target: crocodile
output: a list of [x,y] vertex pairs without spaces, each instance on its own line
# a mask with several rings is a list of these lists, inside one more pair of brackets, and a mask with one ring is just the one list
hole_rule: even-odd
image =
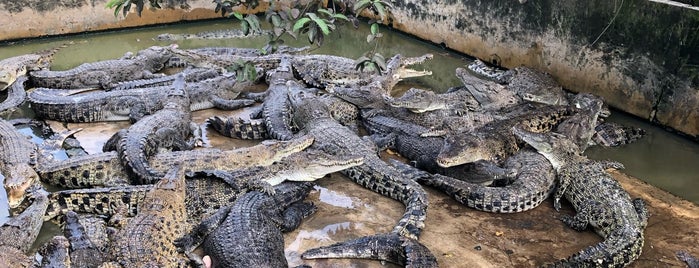
[[238,29],[226,29],[224,30],[207,31],[191,34],[177,34],[165,33],[157,35],[153,40],[160,41],[175,41],[180,40],[203,39],[221,39],[244,38],[248,38],[264,36],[272,33],[268,31],[251,31],[248,33]]
[[47,268],[56,268],[79,267],[86,267],[74,264],[73,264],[70,253],[70,243],[68,239],[64,236],[58,235],[60,236],[54,236],[51,240],[46,243],[38,250],[38,254],[42,256],[41,261],[38,267]]
[[369,141],[361,138],[347,127],[343,126],[333,119],[326,106],[311,94],[300,91],[289,96],[294,110],[294,122],[300,129],[300,134],[311,134],[315,139],[310,148],[322,150],[331,154],[335,152],[344,152],[348,154],[364,156],[364,164],[340,171],[355,182],[373,191],[401,202],[406,206],[406,211],[392,231],[398,234],[416,239],[424,226],[428,201],[424,189],[417,183],[411,180],[384,162],[378,157],[376,145]]
[[186,216],[185,197],[186,188],[184,171],[178,163],[151,188],[146,194],[142,203],[138,208],[137,214],[120,230],[116,234],[110,245],[110,259],[123,267],[161,267],[165,266],[174,267],[186,267],[188,262],[186,256],[180,253],[173,243],[175,239],[186,233]]
[[699,259],[693,256],[687,252],[685,251],[677,251],[676,254],[677,258],[685,262],[689,268],[699,268]]
[[73,211],[69,211],[65,213],[65,224],[63,227],[63,231],[65,236],[70,243],[70,259],[75,267],[84,267],[95,268],[105,261],[105,255],[102,249],[97,244],[93,242],[89,236],[85,226],[80,221],[79,215]]
[[268,135],[273,138],[280,140],[289,140],[294,136],[291,127],[291,110],[288,101],[288,94],[300,90],[304,90],[304,85],[295,80],[289,57],[283,57],[278,67],[268,72],[266,78],[269,85],[265,99],[262,105],[262,116],[264,120]]
[[438,267],[437,259],[428,248],[421,244],[418,240],[398,235],[392,233],[380,234],[362,237],[357,239],[338,243],[331,245],[307,250],[301,255],[303,259],[338,258],[351,258],[372,259],[390,262],[405,267],[413,267],[434,268]]
[[[144,115],[152,113],[163,108],[165,103],[164,99],[171,86],[148,88],[139,88],[128,90],[114,90],[107,92],[100,91],[64,96],[60,94],[61,90],[36,88],[30,93],[28,99],[34,112],[40,118],[72,123],[86,122],[117,121],[129,120],[136,121]],[[195,111],[216,107],[220,109],[231,110],[254,104],[253,100],[235,99],[246,85],[237,82],[233,74],[224,74],[217,77],[193,83],[187,83],[186,89],[191,101],[190,110]]]
[[506,82],[508,90],[515,92],[521,97],[526,100],[533,101],[553,105],[568,105],[565,91],[551,75],[525,66],[521,66],[507,71],[512,73],[503,75],[507,77]]
[[506,70],[495,66],[491,66],[487,64],[479,59],[475,59],[473,62],[467,65],[467,69],[478,75],[485,77],[501,84],[505,83],[507,77]]
[[172,84],[179,73],[185,74],[185,81],[189,83],[196,82],[216,77],[221,74],[217,70],[204,68],[187,68],[176,74],[145,79],[139,79],[119,82],[117,83],[112,83],[104,90],[128,90],[136,88],[146,87],[167,86]]
[[190,150],[201,145],[201,130],[197,124],[193,122],[190,110],[190,99],[185,89],[184,75],[179,75],[174,83],[166,98],[166,103],[163,109],[141,119],[128,128],[115,133],[104,145],[103,151],[116,150],[123,165],[134,175],[133,184],[152,184],[165,174],[153,169],[146,160],[163,148],[181,150]]
[[598,122],[599,115],[602,109],[603,103],[603,98],[587,93],[578,93],[572,100],[572,105],[581,110],[580,112],[564,120],[556,127],[555,132],[566,135],[578,145],[578,148],[584,151],[588,146],[590,144]]
[[[265,139],[269,137],[264,119],[246,119],[236,116],[220,117],[222,116],[214,116],[207,119],[208,125],[212,127],[220,134],[224,136],[240,139],[250,139],[254,140]],[[358,122],[359,112],[358,107],[332,95],[327,94],[319,96],[318,100],[324,102],[328,107],[333,118],[343,125],[358,131]]]
[[16,79],[10,86],[7,95],[6,99],[0,104],[0,114],[4,114],[11,111],[16,110],[19,106],[25,102],[27,95],[24,84],[29,79],[25,76],[20,74]]
[[0,227],[0,267],[31,267],[32,259],[26,255],[36,239],[43,224],[42,216],[46,210],[49,203],[48,194],[42,187],[38,186],[30,189],[29,194],[33,200],[32,204],[28,207],[20,214],[11,218]]
[[[149,161],[155,169],[169,170],[175,163],[181,163],[183,170],[193,176],[198,171],[215,169],[232,170],[238,168],[269,165],[293,153],[299,152],[312,144],[314,139],[308,135],[294,140],[281,142],[277,141],[264,142],[259,145],[226,151],[216,149],[173,152],[157,154]],[[110,187],[56,191],[48,197],[51,201],[44,219],[62,221],[55,218],[69,211],[110,216],[118,212],[117,208],[122,208],[126,216],[134,215],[137,208],[142,202],[146,192],[152,189],[152,185],[121,185]],[[187,203],[188,219],[190,224],[195,223],[204,215],[229,203],[238,196],[237,190],[220,179],[200,179],[196,178],[187,179]],[[82,165],[74,165],[75,168],[67,167],[63,171],[85,174],[85,169],[96,174],[94,165],[82,163]],[[113,152],[113,161],[118,162],[118,158]]]
[[164,67],[164,63],[171,57],[170,51],[163,47],[153,46],[152,47],[139,51],[135,57],[127,59],[116,59],[82,64],[72,69],[61,71],[42,70],[30,72],[31,82],[36,87],[58,88],[63,89],[90,88],[107,88],[109,84],[123,81],[155,77],[159,75],[154,74]]
[[4,90],[9,86],[14,83],[17,78],[27,73],[27,71],[32,71],[44,69],[48,69],[55,53],[62,48],[68,46],[65,44],[55,48],[48,49],[33,53],[21,55],[0,60],[0,91]]
[[248,188],[261,190],[270,194],[274,186],[286,181],[313,181],[322,178],[328,174],[363,164],[363,156],[341,155],[330,155],[322,151],[307,149],[301,152],[295,153],[281,160],[266,166],[256,166],[248,167],[232,170],[218,170],[204,171],[219,177],[237,189]]
[[551,265],[557,267],[585,266],[590,267],[623,267],[634,261],[640,256],[644,242],[644,236],[643,232],[647,224],[648,216],[643,200],[639,198],[632,200],[627,192],[607,173],[606,168],[623,168],[622,163],[607,161],[597,161],[589,159],[581,153],[581,149],[568,137],[553,132],[543,133],[537,133],[528,131],[519,127],[514,127],[513,132],[549,160],[556,171],[558,182],[558,186],[554,194],[554,207],[557,211],[561,207],[560,202],[561,197],[565,197],[577,211],[575,216],[564,215],[561,219],[565,224],[578,231],[582,231],[590,227],[603,238],[602,242],[586,248],[564,260],[563,259]]
[[371,135],[372,139],[380,149],[390,149],[410,160],[411,164],[420,169],[436,173],[479,184],[491,183],[495,179],[500,180],[509,177],[509,170],[501,168],[488,161],[481,161],[445,168],[439,166],[435,160],[441,149],[445,140],[441,137],[421,137],[420,134],[428,130],[427,129],[399,119],[382,115],[375,115],[375,116],[364,118],[363,122],[365,127]]
[[[192,252],[194,248],[201,245],[205,254],[210,256],[214,267],[289,267],[284,252],[284,243],[282,232],[288,232],[293,230],[301,223],[302,219],[312,214],[316,209],[315,205],[302,201],[312,189],[313,184],[306,182],[286,182],[276,186],[273,195],[255,191],[248,192],[242,196],[234,203],[221,209],[198,225],[188,234],[178,239],[175,243],[186,252]],[[195,254],[188,254],[194,263],[203,263]]]
[[513,106],[524,101],[512,91],[508,90],[508,88],[494,82],[481,79],[472,75],[465,68],[456,68],[455,72],[456,76],[460,79],[464,86],[466,91],[470,92],[473,97],[477,100],[483,110],[494,111],[507,107]]
[[[301,151],[312,144],[314,139],[310,136],[304,136],[287,141],[264,141],[258,145],[230,150],[223,150],[212,148],[207,148],[189,151],[162,152],[153,156],[149,159],[149,164],[152,168],[161,172],[166,172],[175,162],[182,162],[183,167],[188,174],[199,171],[217,169],[230,170],[242,167],[253,166],[262,166],[269,165],[293,153]],[[105,187],[123,185],[129,183],[129,176],[126,168],[122,166],[116,152],[106,152],[100,154],[81,156],[45,164],[37,167],[37,171],[41,178],[42,182],[58,187],[67,188]]]
[[608,147],[615,147],[631,143],[643,137],[646,133],[644,129],[636,127],[626,126],[612,122],[604,122],[599,124],[595,128],[595,132],[592,137],[593,142],[598,145]]
[[[491,187],[439,174],[430,174],[425,172],[423,176],[416,180],[421,184],[431,186],[445,193],[456,201],[468,207],[482,211],[498,213],[515,213],[530,210],[541,204],[554,190],[556,176],[553,168],[547,159],[531,149],[521,149],[504,161],[503,169],[512,172],[507,174],[511,183],[501,187]],[[407,169],[412,167],[394,161],[394,165]]]
[[4,186],[7,192],[9,205],[13,208],[18,206],[24,199],[25,193],[30,186],[39,181],[39,177],[33,168],[36,163],[37,146],[31,141],[29,137],[19,132],[10,122],[0,119],[0,158],[0,172],[4,177]]
[[530,130],[540,132],[548,131],[552,129],[563,120],[577,112],[577,109],[567,106],[544,106],[529,113],[503,120],[497,120],[484,125],[471,132],[463,133],[452,133],[446,136],[444,145],[437,158],[438,164],[443,167],[448,167],[482,160],[493,161],[500,164],[507,156],[511,155],[521,148],[522,144],[513,134],[511,130],[514,125],[520,125]]
[[476,100],[467,90],[459,89],[448,91],[444,93],[438,94],[432,91],[414,88],[411,88],[398,98],[388,98],[387,101],[391,106],[407,108],[413,112],[420,113],[427,111],[442,109],[453,109],[464,112],[468,111],[472,111],[480,108],[480,104]]

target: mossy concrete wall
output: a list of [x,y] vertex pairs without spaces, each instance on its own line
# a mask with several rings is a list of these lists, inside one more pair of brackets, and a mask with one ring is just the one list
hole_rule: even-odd
[[[30,0],[26,1],[0,0],[0,41],[36,37],[124,28],[192,20],[197,20],[222,17],[214,11],[215,4],[210,0],[188,0],[189,9],[171,8],[152,10],[146,7],[141,17],[134,13],[135,5],[131,7],[132,12],[124,18],[121,14],[115,18],[113,9],[106,8],[107,0]],[[268,6],[263,3],[256,9],[247,12],[260,12]]]
[[[514,0],[459,0],[437,1],[415,0],[394,0],[390,25],[399,30],[447,47],[508,68],[525,65],[551,73],[565,88],[577,92],[591,92],[602,96],[614,107],[672,128],[697,138],[699,134],[699,10],[640,0],[593,0],[589,1],[559,0],[518,1]],[[684,3],[699,6],[699,0],[689,0]]]

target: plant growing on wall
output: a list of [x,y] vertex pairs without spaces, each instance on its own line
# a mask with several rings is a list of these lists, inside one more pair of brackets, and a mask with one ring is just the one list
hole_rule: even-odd
[[[346,4],[340,0],[327,1],[315,0],[309,1],[304,4],[293,2],[290,6],[282,5],[277,1],[272,0],[264,16],[265,20],[273,27],[268,33],[268,43],[260,50],[264,53],[271,53],[284,43],[282,37],[287,35],[295,39],[300,35],[304,35],[312,45],[321,46],[325,38],[333,32],[340,23],[351,22],[357,27],[358,21],[354,14],[359,14],[367,10],[378,16],[379,20],[369,20],[371,32],[367,37],[367,42],[376,44],[372,50],[365,53],[356,60],[356,68],[372,70],[379,73],[385,69],[385,58],[377,51],[382,35],[379,31],[378,21],[386,21],[391,4],[384,0],[363,0],[355,2],[352,9],[348,9]],[[244,15],[236,10],[240,6],[251,10],[259,6],[259,0],[213,0],[215,4],[214,11],[225,17],[234,18],[240,21],[241,30],[246,34],[263,32],[258,16],[253,14]],[[107,4],[107,8],[113,8],[115,17],[121,13],[124,18],[134,6],[137,14],[141,17],[146,0],[110,0]],[[148,0],[150,8],[174,7],[189,8],[185,0]]]

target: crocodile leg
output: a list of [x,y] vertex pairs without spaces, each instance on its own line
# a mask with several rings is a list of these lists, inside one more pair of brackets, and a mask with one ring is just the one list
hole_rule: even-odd
[[309,202],[296,202],[288,207],[283,214],[283,221],[280,225],[281,232],[289,232],[295,230],[301,224],[302,220],[306,218],[311,215],[317,211],[317,207],[313,203]]
[[216,213],[203,220],[188,233],[174,241],[175,245],[188,255],[193,262],[201,263],[201,259],[195,254],[193,252],[197,247],[203,243],[207,236],[215,230],[226,218],[230,212],[232,207],[231,205],[220,208]]
[[416,240],[392,233],[361,237],[357,239],[347,241],[323,247],[308,250],[302,254],[302,259],[339,258],[350,258],[371,259],[385,261],[397,264],[406,267],[438,267],[437,261],[434,255],[423,245]]

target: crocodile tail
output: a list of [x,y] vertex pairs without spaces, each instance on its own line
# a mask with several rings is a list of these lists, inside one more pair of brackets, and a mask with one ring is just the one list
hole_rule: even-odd
[[302,254],[302,259],[341,258],[346,258],[369,259],[385,261],[397,264],[406,267],[438,267],[437,261],[435,257],[429,249],[414,239],[404,237],[394,233],[388,233],[362,237],[357,239],[338,243],[328,246],[316,248],[308,250]]
[[214,128],[221,135],[233,138],[242,139],[258,140],[267,138],[268,136],[267,130],[264,121],[260,120],[247,120],[237,117],[229,117],[225,118],[218,116],[214,116],[207,120],[208,124]]
[[48,68],[53,60],[56,53],[62,49],[74,44],[75,43],[71,41],[71,42],[64,43],[56,47],[39,51],[35,54],[42,56],[41,57],[37,63],[36,62],[38,68],[36,69],[44,68]]
[[634,228],[624,228],[614,231],[602,242],[584,249],[564,260],[553,263],[550,267],[625,267],[640,256],[644,242],[644,237],[641,230]]

